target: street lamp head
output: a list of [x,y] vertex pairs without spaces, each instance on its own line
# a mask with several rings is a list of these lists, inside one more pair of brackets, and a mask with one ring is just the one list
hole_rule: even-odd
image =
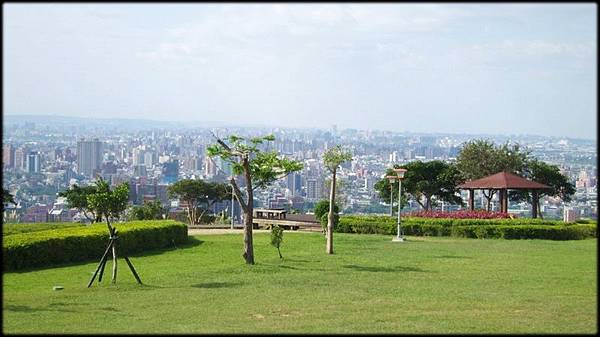
[[392,185],[398,178],[397,176],[396,176],[388,176],[384,177],[387,178]]
[[398,179],[403,179],[404,177],[404,175],[407,170],[402,168],[395,168],[394,170],[397,174],[398,175]]

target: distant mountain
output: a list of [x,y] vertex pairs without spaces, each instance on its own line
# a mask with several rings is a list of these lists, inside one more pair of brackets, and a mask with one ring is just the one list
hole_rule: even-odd
[[8,125],[28,123],[32,123],[51,126],[61,126],[84,125],[92,127],[96,126],[107,127],[113,127],[120,130],[126,129],[131,130],[135,130],[155,128],[180,128],[203,127],[219,127],[226,126],[226,123],[209,121],[205,122],[197,121],[181,122],[183,121],[162,121],[146,119],[110,118],[90,118],[54,115],[3,115],[3,124]]

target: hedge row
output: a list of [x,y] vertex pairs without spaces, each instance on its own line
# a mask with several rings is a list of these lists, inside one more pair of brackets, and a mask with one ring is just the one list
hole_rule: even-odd
[[[534,239],[565,240],[576,240],[597,237],[597,229],[596,224],[587,224],[565,223],[561,221],[534,219],[514,219],[510,220],[498,219],[451,219],[429,218],[406,218],[401,221],[404,234],[419,236],[448,236],[474,238]],[[340,218],[340,222],[334,230],[338,232],[368,234],[378,234],[393,235],[397,233],[396,219],[383,216],[346,216]]]
[[22,233],[33,232],[47,230],[56,229],[60,229],[72,227],[84,227],[85,225],[81,223],[65,222],[59,223],[9,223],[11,224],[6,223],[2,225],[2,235],[12,235]]
[[[3,238],[3,267],[5,271],[19,270],[28,268],[43,267],[66,263],[95,260],[99,260],[104,252],[109,241],[108,230],[105,223],[82,227],[74,227],[10,235]],[[115,224],[118,234],[118,252],[120,256],[133,254],[148,250],[163,248],[187,241],[187,225],[170,220],[164,221],[136,221]]]
[[[408,223],[435,225],[449,226],[457,225],[461,226],[468,225],[506,225],[510,226],[521,225],[566,226],[582,223],[594,224],[596,222],[590,221],[579,221],[572,223],[566,223],[560,220],[554,220],[526,218],[504,219],[464,219],[442,218],[403,217],[402,218],[402,224],[410,224]],[[349,221],[367,222],[390,223],[396,224],[397,218],[388,216],[358,215],[349,215],[343,217]]]

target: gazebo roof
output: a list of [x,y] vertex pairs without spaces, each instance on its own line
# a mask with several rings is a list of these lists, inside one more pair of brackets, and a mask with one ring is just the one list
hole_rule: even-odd
[[549,189],[550,187],[544,184],[529,180],[508,172],[500,172],[495,174],[475,180],[469,181],[457,187],[461,189],[486,189],[490,188],[495,189]]

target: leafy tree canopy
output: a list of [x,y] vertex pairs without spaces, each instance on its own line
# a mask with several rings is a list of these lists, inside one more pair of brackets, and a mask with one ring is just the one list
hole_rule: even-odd
[[[168,194],[170,198],[176,198],[184,202],[187,205],[188,221],[192,224],[198,223],[204,213],[209,209],[212,204],[225,200],[231,195],[231,188],[225,184],[213,182],[207,182],[197,179],[184,179],[176,182],[168,187]],[[206,206],[201,213],[198,213],[201,204],[205,204]]]
[[[327,200],[320,200],[315,204],[314,211],[315,216],[317,220],[321,219],[323,215],[327,214],[329,211],[329,201]],[[335,205],[334,203],[334,213],[339,213],[339,208],[336,203]]]
[[[402,195],[413,199],[423,208],[427,210],[431,209],[432,203],[432,198],[456,204],[462,204],[462,199],[457,195],[458,191],[456,188],[462,181],[461,175],[455,165],[450,164],[437,160],[426,162],[414,161],[402,166],[395,165],[395,168],[403,168],[407,170],[402,181]],[[390,183],[387,178],[383,178],[375,186],[381,197],[389,202],[390,193],[394,193],[397,201],[397,188],[390,190]],[[394,176],[397,174],[392,169],[388,169],[385,175]],[[396,187],[399,183],[395,182]]]
[[460,172],[464,180],[474,180],[500,172],[504,171],[520,175],[523,171],[530,154],[528,151],[523,151],[518,144],[509,145],[507,142],[501,146],[497,146],[491,141],[478,139],[470,141],[464,144],[456,160],[456,167]]
[[166,210],[157,199],[153,201],[146,201],[143,205],[139,206],[135,206],[131,207],[128,218],[131,220],[154,220],[163,219],[163,214],[166,214]]
[[352,153],[348,150],[344,150],[341,145],[337,145],[325,151],[323,155],[323,159],[325,167],[331,172],[333,172],[343,163],[352,160]]
[[[568,177],[561,173],[558,166],[545,163],[536,159],[532,159],[527,162],[525,170],[525,177],[531,180],[550,186],[552,189],[539,190],[538,195],[541,199],[544,195],[561,198],[564,202],[569,202],[576,191],[574,184],[570,182]],[[511,191],[510,193],[511,199],[519,201],[531,201],[531,193],[528,191]]]
[[[65,197],[69,206],[69,207],[78,209],[79,211],[83,213],[86,218],[93,223],[96,222],[101,221],[99,214],[95,213],[88,203],[88,196],[89,196],[97,192],[97,185],[91,185],[82,187],[75,184],[70,187],[66,190],[59,193],[59,197]],[[90,213],[91,217],[87,214]]]
[[96,182],[96,189],[95,193],[89,194],[87,197],[88,207],[100,218],[104,217],[108,224],[110,218],[118,218],[127,207],[129,192],[129,184],[126,182],[117,186],[112,190],[107,182],[100,177]]

